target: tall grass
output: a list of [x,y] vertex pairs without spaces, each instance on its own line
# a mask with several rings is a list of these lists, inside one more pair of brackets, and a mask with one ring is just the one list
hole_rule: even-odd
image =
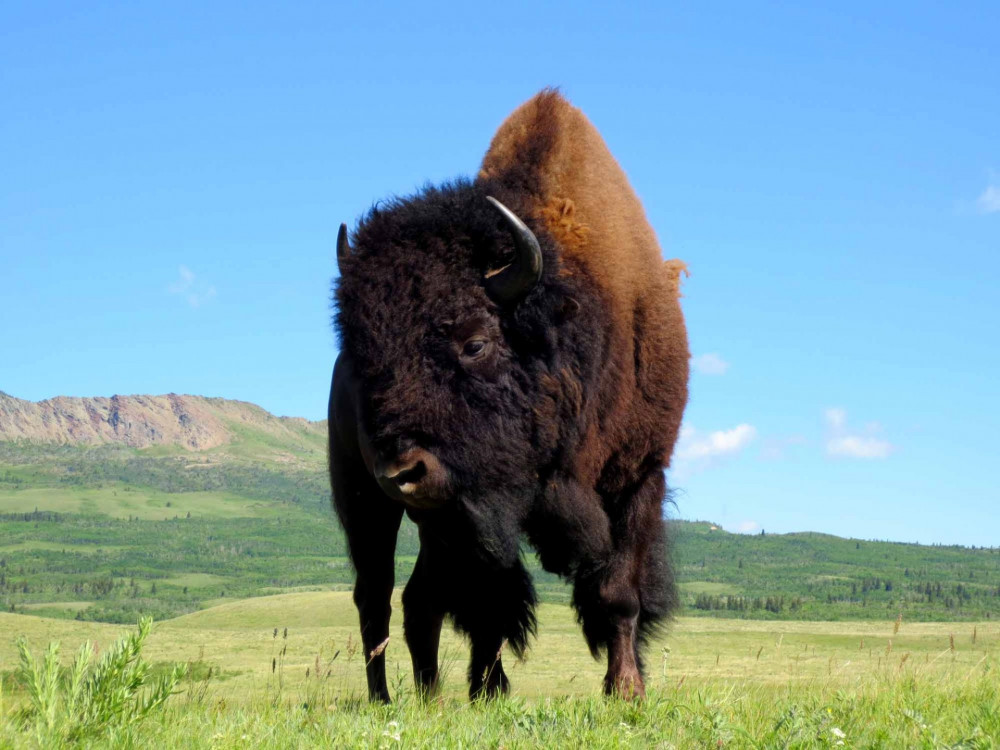
[[857,679],[816,679],[805,682],[767,683],[744,679],[686,682],[681,676],[658,681],[645,701],[633,703],[598,696],[525,699],[516,697],[487,703],[444,698],[424,700],[398,682],[395,703],[389,706],[373,705],[327,678],[322,657],[312,665],[309,684],[275,693],[274,685],[261,685],[242,703],[227,701],[223,694],[189,689],[187,695],[163,705],[180,676],[177,672],[153,686],[140,700],[134,688],[144,680],[125,664],[137,652],[148,625],[121,641],[92,672],[80,656],[61,678],[52,646],[39,661],[27,656],[22,666],[29,706],[0,722],[0,745],[52,747],[79,744],[88,746],[178,748],[422,747],[489,748],[595,747],[678,748],[830,748],[841,747],[990,749],[1000,747],[1000,673],[987,657],[973,666],[940,672],[926,666],[917,670],[902,656]]
[[175,666],[162,676],[151,678],[149,663],[142,658],[142,647],[150,632],[153,619],[144,618],[139,621],[136,631],[125,635],[111,646],[95,663],[95,647],[88,641],[81,646],[69,669],[61,669],[59,662],[59,642],[51,642],[42,657],[35,657],[24,639],[18,639],[19,664],[18,675],[29,701],[8,720],[22,740],[31,735],[39,747],[52,748],[103,738],[117,745],[132,745],[140,723],[162,706],[174,692],[185,671],[182,665]]
[[871,676],[851,688],[814,684],[776,687],[741,681],[656,689],[640,704],[599,696],[539,699],[505,699],[483,704],[451,699],[423,701],[407,689],[391,706],[370,706],[364,698],[314,692],[307,703],[292,694],[279,703],[262,694],[248,704],[228,706],[223,701],[192,708],[177,702],[140,727],[136,740],[146,746],[169,748],[297,748],[301,747],[374,748],[416,747],[435,748],[625,748],[817,748],[850,747],[905,748],[997,748],[1000,735],[1000,694],[995,670],[983,671],[943,683],[890,672]]
[[[58,637],[75,645],[86,637],[110,643],[114,629],[0,614],[11,628],[33,627],[32,648],[7,649],[8,661],[22,660],[18,685],[2,674],[6,695],[0,697],[0,749],[73,746],[174,748],[441,747],[542,748],[546,747],[927,748],[1000,748],[1000,631],[993,624],[911,624],[896,617],[883,623],[765,623],[688,619],[677,622],[669,640],[654,642],[647,674],[648,700],[635,704],[599,696],[602,665],[591,661],[568,608],[541,605],[542,632],[529,660],[508,665],[517,695],[496,702],[471,704],[464,700],[466,647],[452,632],[443,633],[443,688],[435,698],[425,701],[415,694],[398,623],[387,651],[393,705],[369,706],[363,681],[365,654],[360,647],[348,594],[300,594],[247,602],[160,625],[147,642],[148,622],[101,656],[89,645],[60,665],[58,648],[44,644]],[[338,610],[322,628],[312,625],[331,609]],[[138,669],[144,653],[155,665]],[[175,662],[189,660],[186,677]],[[171,686],[156,689],[158,675]]]

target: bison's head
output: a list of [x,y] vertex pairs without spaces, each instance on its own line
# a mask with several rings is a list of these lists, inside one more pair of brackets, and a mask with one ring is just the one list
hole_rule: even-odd
[[564,280],[556,274],[558,261],[545,231],[530,229],[516,216],[527,211],[517,198],[483,181],[457,183],[374,208],[362,220],[349,243],[343,229],[337,246],[341,275],[336,289],[337,325],[343,354],[349,358],[360,388],[359,426],[366,462],[386,492],[414,507],[460,506],[474,514],[518,513],[532,500],[540,468],[553,448],[538,436],[540,384],[552,366],[556,348],[554,328],[568,298]]

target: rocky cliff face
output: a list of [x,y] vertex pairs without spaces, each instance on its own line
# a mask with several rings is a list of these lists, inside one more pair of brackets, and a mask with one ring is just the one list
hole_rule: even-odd
[[171,394],[159,396],[136,395],[89,398],[61,397],[35,402],[21,400],[0,392],[0,441],[28,440],[40,442],[93,444],[115,442],[142,449],[157,444],[180,446],[189,450],[204,450],[231,442],[241,426],[268,433],[311,432],[323,435],[324,423],[313,423],[303,419],[276,417],[259,407],[249,403],[218,398]]

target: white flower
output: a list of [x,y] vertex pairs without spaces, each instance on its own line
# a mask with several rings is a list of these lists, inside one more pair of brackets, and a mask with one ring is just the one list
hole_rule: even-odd
[[[837,727],[833,727],[830,731],[833,736],[839,739],[843,739],[847,736],[841,729]],[[838,744],[843,744],[842,742]]]

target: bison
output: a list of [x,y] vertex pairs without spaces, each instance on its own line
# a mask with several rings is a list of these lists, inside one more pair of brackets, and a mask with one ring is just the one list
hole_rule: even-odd
[[510,689],[500,656],[505,647],[520,659],[535,628],[535,591],[520,556],[523,537],[534,547],[544,568],[573,582],[573,605],[593,657],[608,653],[604,692],[629,697],[643,696],[642,647],[649,633],[678,603],[664,528],[665,476],[687,399],[689,351],[678,294],[683,262],[662,260],[657,240],[625,175],[590,122],[555,90],[544,90],[517,109],[497,131],[477,175],[374,205],[350,235],[342,224],[336,244],[340,276],[334,287],[335,324],[340,344],[329,400],[329,466],[334,504],[345,534],[356,575],[355,590],[371,700],[389,701],[383,652],[388,638],[397,532],[404,512],[418,525],[420,552],[402,596],[404,629],[418,691],[426,695],[437,688],[439,635],[446,614],[471,643],[470,697],[504,694]]

